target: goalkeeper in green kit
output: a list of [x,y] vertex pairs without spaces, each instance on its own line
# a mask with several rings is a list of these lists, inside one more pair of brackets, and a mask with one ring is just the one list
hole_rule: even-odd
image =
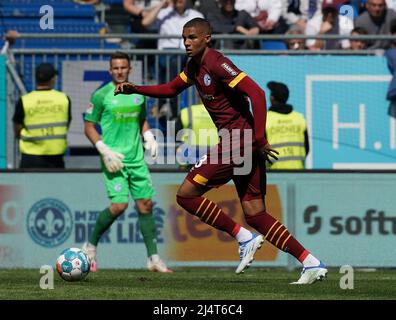
[[[103,175],[111,205],[100,213],[88,242],[83,245],[82,250],[87,254],[91,261],[91,271],[97,271],[96,250],[100,237],[127,208],[130,192],[136,204],[138,212],[138,221],[148,254],[147,268],[151,271],[164,272],[172,272],[158,256],[156,238],[157,234],[155,220],[152,214],[152,208],[153,204],[151,199],[154,193],[148,168],[144,160],[144,152],[141,139],[142,134],[144,141],[144,147],[149,150],[152,158],[156,159],[158,146],[146,119],[145,98],[139,94],[114,96],[115,85],[128,81],[128,76],[131,69],[129,56],[121,52],[115,52],[110,59],[110,67],[109,71],[112,77],[112,81],[99,89],[93,94],[85,116],[85,133],[88,138],[95,146],[101,155]],[[102,131],[102,137],[97,131],[96,124],[100,124]]]

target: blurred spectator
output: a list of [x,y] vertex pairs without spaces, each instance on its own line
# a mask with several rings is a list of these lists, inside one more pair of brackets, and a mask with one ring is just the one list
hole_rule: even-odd
[[[148,24],[144,25],[142,23],[143,18],[148,14],[150,10],[154,10],[154,8],[159,7],[165,6],[168,4],[168,0],[150,0],[146,1],[138,0],[123,0],[123,6],[126,11],[131,15],[131,31],[134,33],[158,33],[159,29],[155,24],[148,26]],[[156,40],[146,39],[141,39],[136,42],[136,48],[156,48],[157,44]]]
[[[385,56],[387,60],[387,65],[389,70],[392,75],[392,79],[389,85],[386,98],[390,101],[388,109],[388,113],[391,117],[396,118],[396,40],[393,40],[390,45],[390,48],[385,52]],[[391,30],[390,28],[391,35],[396,36],[396,20],[391,21]]]
[[[197,17],[203,18],[203,14],[187,6],[187,0],[172,0],[171,5],[156,11],[152,11],[145,20],[145,24],[149,26],[155,23],[158,25],[160,35],[178,35],[176,38],[170,38],[168,39],[162,38],[158,40],[157,48],[160,50],[175,49],[185,50],[183,40],[179,35],[182,33],[184,24],[190,20]],[[159,63],[159,77],[160,83],[167,82],[177,76],[181,71],[186,61],[187,57],[184,54],[183,56],[175,55],[161,55]],[[177,98],[172,98],[170,101],[170,109],[168,104],[161,100],[161,107],[159,115],[169,120],[177,117],[178,111]]]
[[[149,23],[142,22],[150,19],[149,15],[157,13],[162,7],[166,7],[170,2],[170,0],[123,0],[123,7],[131,16],[130,24],[130,28],[132,33],[139,33],[143,34],[148,33],[153,33],[158,34],[159,30],[158,25]],[[139,39],[133,41],[136,48],[141,49],[157,49],[157,39]],[[149,79],[155,79],[155,59],[153,55],[148,55],[147,59],[148,67],[147,73]],[[138,55],[136,60],[143,60],[145,57]]]
[[349,4],[351,2],[348,0],[322,0],[322,8],[326,7],[331,6],[335,7],[337,10],[343,5]]
[[281,16],[282,6],[281,0],[236,0],[235,5],[236,10],[244,10],[250,14],[257,22],[260,28],[261,33],[269,33],[282,34],[286,32],[287,28],[286,22],[284,20]]
[[[216,12],[209,12],[207,18],[213,29],[213,33],[218,34],[240,34],[248,36],[259,34],[259,27],[256,21],[244,10],[239,11],[235,9],[235,0],[219,0],[220,4],[220,10]],[[219,40],[215,42],[215,48],[228,49],[253,49],[259,46],[255,43],[258,41],[246,40]]]
[[[321,14],[317,14],[311,19],[307,22],[307,26],[305,32],[306,35],[350,35],[350,33],[353,28],[353,26],[349,18],[338,14],[338,11],[335,7],[329,6],[324,8],[323,7]],[[308,48],[312,50],[349,48],[350,44],[348,39],[338,40],[329,40],[311,39],[307,39],[306,44]]]
[[209,12],[213,13],[217,11],[219,11],[219,5],[218,0],[198,0],[194,2],[194,8],[203,14],[206,19],[208,15]]
[[396,0],[386,0],[386,4],[388,9],[392,9],[392,10],[396,11]]
[[15,30],[8,30],[4,35],[3,37],[4,41],[5,41],[3,46],[1,49],[0,54],[7,54],[8,49],[13,45],[15,44],[16,40],[19,36],[19,33]]
[[[366,41],[362,40],[350,40],[350,49],[353,50],[362,50],[366,49]],[[351,36],[366,35],[368,34],[366,30],[360,27],[355,27],[351,32]]]
[[[305,39],[300,38],[302,39],[295,38],[297,39],[289,39],[285,40],[286,44],[288,50],[306,50],[305,41]],[[286,32],[286,35],[304,35],[304,32],[302,28],[300,28],[297,24],[293,26]]]
[[311,1],[313,0],[282,0],[282,16],[285,20],[285,21],[289,26],[296,25],[305,32],[306,24],[308,20],[312,18],[316,14],[320,14],[321,10],[321,0]]
[[53,89],[57,72],[52,64],[46,63],[42,63],[36,69],[36,81],[37,85],[35,90],[21,97],[17,103],[13,118],[15,134],[19,141],[21,156],[20,168],[65,168],[63,157],[67,147],[67,134],[71,119],[71,105],[70,98],[64,93]]
[[[149,19],[145,20],[145,25],[150,26],[155,23],[158,24],[159,29],[161,35],[177,35],[182,33],[183,27],[186,22],[194,18],[199,17],[203,18],[203,14],[194,9],[188,8],[187,4],[187,0],[171,0],[171,5],[165,8],[161,8],[156,15],[154,15]],[[158,49],[185,49],[182,38],[178,37],[179,38],[163,39],[159,39],[157,44]]]
[[349,4],[353,6],[355,10],[354,14],[355,18],[359,15],[366,11],[365,6],[366,0],[350,0],[349,3]]
[[[391,9],[387,9],[386,6],[385,0],[367,0],[366,5],[367,11],[360,15],[355,21],[355,27],[360,27],[364,29],[371,35],[390,35],[390,25],[392,20],[396,19],[396,12]],[[389,48],[390,44],[390,40],[371,40],[367,42],[367,49],[384,49]]]
[[293,110],[293,106],[287,103],[289,96],[289,88],[283,83],[271,81],[267,85],[270,91],[270,101],[271,105],[267,114],[266,134],[266,138],[273,148],[279,152],[278,160],[268,167],[274,169],[304,169],[304,162],[309,150],[309,143],[306,120],[302,114]]

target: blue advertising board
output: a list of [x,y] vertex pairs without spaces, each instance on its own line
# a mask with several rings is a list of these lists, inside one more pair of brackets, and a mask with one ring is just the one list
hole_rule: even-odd
[[242,56],[231,56],[231,60],[264,88],[267,94],[267,106],[269,106],[269,91],[266,85],[268,81],[277,81],[285,83],[289,87],[290,93],[289,103],[306,117],[311,146],[311,150],[306,161],[306,167],[316,169],[391,169],[396,168],[395,158],[396,140],[396,121],[387,114],[389,102],[385,98],[391,76],[387,68],[386,59],[382,56],[256,56],[252,57]]

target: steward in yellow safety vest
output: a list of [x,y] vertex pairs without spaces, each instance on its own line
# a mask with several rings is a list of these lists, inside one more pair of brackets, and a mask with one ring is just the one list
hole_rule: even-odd
[[19,138],[19,146],[21,154],[21,168],[64,168],[63,156],[67,148],[67,134],[71,119],[71,103],[69,97],[62,92],[53,89],[55,82],[56,71],[52,65],[48,63],[42,63],[36,69],[36,81],[37,85],[35,90],[21,97],[17,103],[13,119],[16,137]]
[[266,138],[273,148],[279,152],[278,159],[273,164],[268,166],[271,169],[304,169],[304,165],[305,159],[309,151],[309,144],[306,121],[304,117],[301,113],[294,111],[292,106],[286,103],[289,96],[289,90],[285,84],[276,82],[269,82],[267,85],[271,92],[270,96],[271,106],[267,114],[266,131]]
[[185,148],[179,148],[177,152],[182,152],[184,158],[188,158],[188,163],[193,164],[203,155],[207,153],[209,148],[215,145],[219,142],[218,131],[209,114],[204,105],[202,103],[196,104],[186,108],[181,109],[180,116],[176,125],[176,130],[183,129],[190,129],[183,134],[182,139],[185,146],[189,146],[188,150]]

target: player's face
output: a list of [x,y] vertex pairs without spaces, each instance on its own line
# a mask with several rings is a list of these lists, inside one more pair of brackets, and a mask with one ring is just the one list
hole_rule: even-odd
[[182,36],[186,50],[187,56],[192,57],[203,54],[203,53],[208,46],[211,36],[207,34],[202,29],[194,27],[183,28],[183,32]]
[[111,62],[111,66],[109,72],[110,73],[112,77],[113,83],[117,84],[125,82],[128,80],[128,76],[131,69],[127,59],[113,59]]

